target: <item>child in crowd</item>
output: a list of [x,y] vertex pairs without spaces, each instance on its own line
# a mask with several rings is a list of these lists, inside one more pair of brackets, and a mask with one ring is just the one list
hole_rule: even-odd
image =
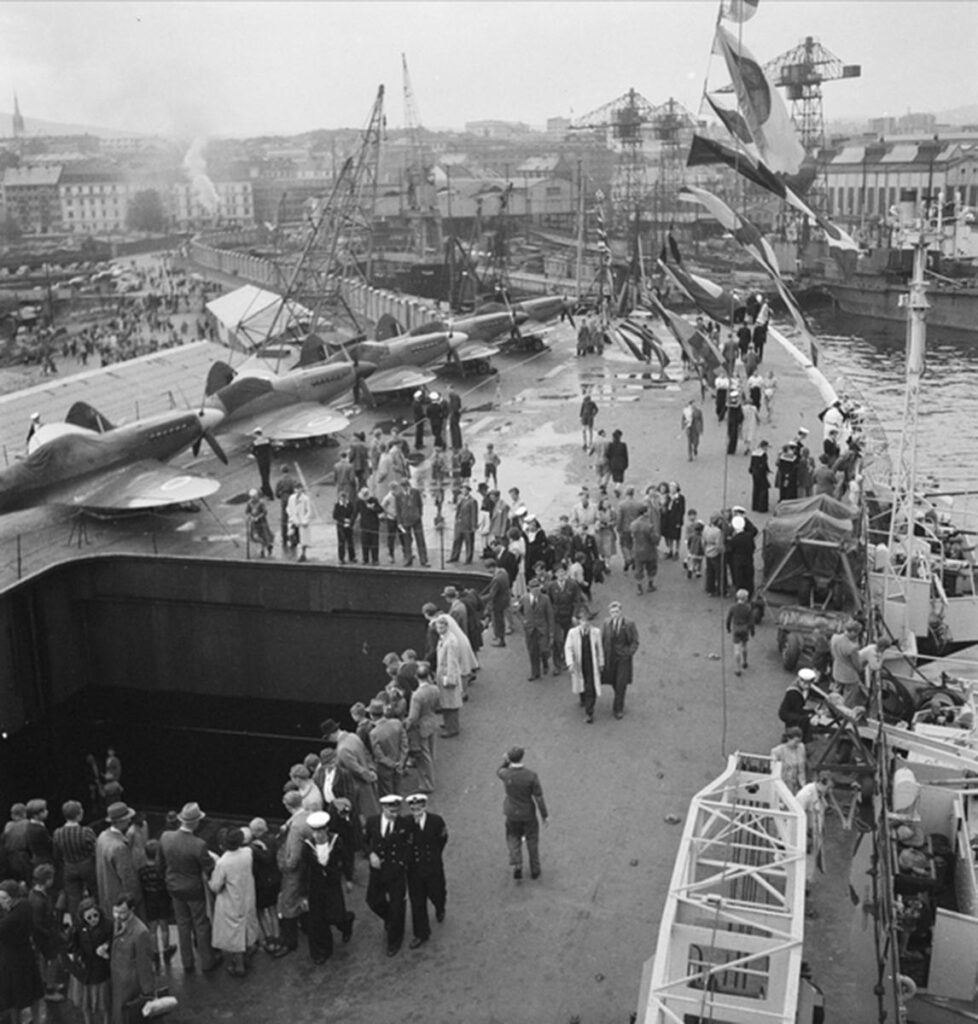
[[777,380],[773,370],[769,370],[763,381],[762,393],[767,422],[771,424],[773,415],[775,398],[777,387]]
[[484,460],[484,478],[487,484],[491,480],[493,488],[498,488],[498,480],[497,475],[498,467],[501,461],[500,456],[495,451],[493,443],[488,443],[486,449]]
[[154,949],[154,960],[158,968],[164,962],[168,963],[178,948],[169,942],[169,922],[173,914],[170,897],[166,887],[164,873],[159,864],[160,843],[155,838],[147,842],[145,848],[145,864],[137,871],[145,900],[146,919]]
[[736,603],[731,606],[727,616],[726,625],[727,631],[732,634],[734,650],[735,675],[740,676],[748,666],[747,644],[749,637],[753,636],[754,630],[754,614],[750,604],[748,591],[740,588],[736,593]]
[[696,510],[692,509],[688,513],[683,529],[683,536],[682,540],[684,555],[683,563],[688,579],[701,578],[703,569],[704,553],[703,532],[706,525],[698,519]]

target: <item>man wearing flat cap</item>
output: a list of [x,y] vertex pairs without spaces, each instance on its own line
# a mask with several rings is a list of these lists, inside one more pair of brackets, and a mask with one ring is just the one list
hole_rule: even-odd
[[400,816],[402,799],[394,794],[381,797],[381,813],[368,817],[365,827],[365,842],[370,869],[366,901],[371,910],[385,922],[386,955],[392,957],[398,953],[403,941],[405,922],[406,871],[407,848],[406,824]]
[[99,901],[106,919],[111,919],[114,906],[119,896],[128,893],[134,897],[138,908],[142,907],[142,892],[138,876],[132,858],[132,853],[125,834],[136,813],[124,803],[119,801],[108,805],[106,820],[109,826],[98,835],[96,843],[96,875]]
[[162,833],[160,838],[159,867],[164,874],[167,890],[170,894],[177,928],[181,959],[185,971],[193,971],[195,967],[194,945],[195,941],[203,972],[209,972],[220,964],[222,957],[213,950],[211,942],[211,928],[206,909],[205,880],[213,871],[215,862],[204,840],[195,833],[206,815],[195,801],[184,805],[178,815],[179,829]]
[[430,938],[430,926],[427,909],[428,901],[434,905],[436,921],[444,921],[446,900],[446,885],[443,861],[443,851],[448,839],[447,827],[442,817],[428,811],[428,796],[419,792],[406,797],[410,817],[406,819],[407,845],[407,886],[410,899],[413,938],[408,946],[414,950]]

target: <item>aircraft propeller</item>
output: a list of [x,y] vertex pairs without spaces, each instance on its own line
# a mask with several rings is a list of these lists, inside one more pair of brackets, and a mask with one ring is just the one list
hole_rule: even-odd
[[229,462],[228,457],[212,432],[207,422],[206,410],[202,407],[197,414],[200,433],[191,446],[192,452],[195,457],[199,454],[202,441],[206,442],[216,457],[226,466]]

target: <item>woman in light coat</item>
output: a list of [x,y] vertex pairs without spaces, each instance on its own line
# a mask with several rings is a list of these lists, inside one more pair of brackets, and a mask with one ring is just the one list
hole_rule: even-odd
[[253,856],[250,847],[244,845],[244,834],[240,828],[231,828],[225,838],[226,850],[217,861],[208,884],[212,892],[216,893],[212,926],[212,944],[229,956],[228,972],[239,978],[245,974],[245,953],[253,949],[260,939],[253,869]]
[[308,548],[311,543],[311,528],[312,508],[309,496],[302,482],[296,482],[294,490],[288,499],[287,508],[287,515],[290,527],[298,533],[299,561],[306,561]]
[[449,737],[459,734],[459,712],[463,702],[463,676],[459,641],[450,628],[449,615],[440,615],[435,621],[435,627],[439,635],[436,660],[436,680],[439,688],[441,709],[443,713],[444,736]]

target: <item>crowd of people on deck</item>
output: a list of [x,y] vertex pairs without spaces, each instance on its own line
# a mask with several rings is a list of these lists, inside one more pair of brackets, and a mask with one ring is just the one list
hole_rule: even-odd
[[[430,940],[429,903],[438,923],[447,915],[444,857],[448,824],[427,806],[436,785],[436,746],[461,734],[465,705],[476,695],[485,633],[491,646],[505,647],[513,634],[522,631],[531,682],[566,672],[585,725],[594,721],[603,684],[613,691],[611,714],[621,720],[640,636],[622,601],[612,601],[599,625],[600,588],[616,570],[633,579],[635,600],[657,592],[660,559],[680,562],[686,581],[700,580],[709,597],[737,595],[726,616],[738,674],[749,668],[747,646],[754,627],[754,555],[758,529],[743,506],[718,507],[701,518],[677,481],[634,484],[623,430],[604,431],[595,397],[585,388],[579,417],[590,478],[546,529],[517,486],[499,487],[505,464],[490,442],[479,460],[465,443],[450,393],[447,406],[448,445],[430,415],[440,396],[422,393],[413,435],[357,432],[336,463],[334,517],[340,563],[379,564],[382,545],[389,564],[431,564],[423,516],[425,499],[434,503],[436,527],[451,533],[448,564],[482,563],[492,575],[485,589],[447,586],[420,610],[426,624],[417,648],[383,657],[384,685],[370,701],[350,708],[351,730],[330,718],[321,724],[322,747],[289,768],[281,799],[286,821],[276,830],[262,817],[220,829],[194,801],[169,814],[159,833],[123,799],[121,763],[114,753],[95,771],[87,805],[70,800],[60,809],[65,823],[51,833],[46,800],[35,798],[13,807],[0,848],[0,1013],[38,1003],[65,998],[65,970],[71,976],[69,994],[89,1021],[121,1024],[127,1005],[153,996],[160,970],[178,954],[185,972],[211,972],[223,963],[232,976],[242,976],[257,949],[277,958],[298,950],[303,931],[311,960],[323,964],[333,952],[334,931],[345,944],[353,941],[356,913],[349,904],[365,858],[367,909],[383,921],[386,954],[396,956],[404,944],[409,906],[413,949]],[[541,877],[536,819],[548,820],[539,778],[523,765],[524,750],[512,748],[499,772],[507,793],[507,846],[514,879],[522,879],[522,848],[529,850],[531,879]],[[275,545],[266,498],[279,502],[280,547],[302,558],[309,545],[309,497],[289,465],[273,484],[264,474],[247,507],[250,535],[267,555]],[[770,418],[777,386],[773,373],[759,377],[754,336],[717,383],[719,422],[729,417],[735,390]],[[850,496],[859,444],[837,440],[848,411],[840,403],[825,412],[823,454],[831,459],[832,494]],[[804,726],[788,696],[779,715],[787,731],[777,754],[792,788],[805,789]],[[690,459],[698,456],[703,416],[694,400],[682,423]],[[767,512],[769,484],[751,457],[752,512]],[[782,499],[829,485],[796,473],[793,480],[776,482]],[[803,428],[789,444],[796,463],[811,459]],[[433,451],[425,452],[425,429],[432,431]],[[840,643],[826,639],[834,660]],[[699,420],[695,443],[687,435]],[[738,427],[732,451],[743,441]]]

